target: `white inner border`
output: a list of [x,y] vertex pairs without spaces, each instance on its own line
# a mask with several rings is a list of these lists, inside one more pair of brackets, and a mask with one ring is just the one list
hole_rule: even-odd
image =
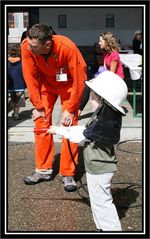
[[[86,7],[117,7],[138,7],[138,8],[142,7],[143,9],[143,39],[144,43],[143,56],[143,61],[145,64],[145,54],[146,50],[145,39],[146,39],[145,32],[145,5],[133,5],[135,4],[129,5],[112,4],[107,5],[93,4],[95,5],[90,4],[84,5],[77,5],[79,4],[71,5],[67,4],[61,5],[53,5],[47,4],[39,5],[41,4],[36,5],[32,5],[28,4],[24,5],[15,4],[15,5],[10,4],[6,4],[5,7],[5,41],[7,44],[5,42],[5,61],[6,63],[7,61],[7,45],[8,43],[7,38],[7,7]],[[8,235],[42,235],[43,237],[44,233],[46,235],[75,235],[97,235],[98,233],[97,234],[91,233],[82,233],[78,232],[72,233],[68,232],[62,233],[64,232],[55,232],[57,233],[51,232],[53,233],[47,232],[28,232],[22,233],[20,232],[16,233],[11,232],[7,232],[7,202],[8,197],[7,192],[7,158],[6,158],[5,159],[5,234]],[[143,141],[144,150],[143,151],[143,171],[144,169],[143,176],[143,227],[143,232],[134,232],[136,233],[129,232],[125,232],[117,233],[113,232],[107,233],[102,233],[101,231],[100,235],[125,235],[123,234],[140,235],[145,234],[145,182],[145,141]],[[7,124],[5,124],[5,136],[6,134],[5,141],[5,158],[7,153],[7,147],[6,147],[8,142],[7,139],[8,130],[7,129]],[[143,72],[143,94],[145,91],[145,65],[144,63]],[[5,87],[5,109],[7,109],[7,87]],[[144,94],[143,101],[143,115],[145,115],[145,96]],[[5,64],[5,82],[7,82],[7,64]],[[143,132],[143,136],[145,136],[145,118],[143,118],[143,127],[144,125]],[[7,112],[5,112],[5,122],[7,122]]]

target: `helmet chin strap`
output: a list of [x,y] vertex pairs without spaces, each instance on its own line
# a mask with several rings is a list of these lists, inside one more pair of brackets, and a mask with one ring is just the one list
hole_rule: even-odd
[[87,127],[91,124],[93,120],[97,115],[99,111],[101,108],[102,106],[104,110],[105,106],[106,105],[99,105],[96,110],[91,117],[85,126],[86,127]]

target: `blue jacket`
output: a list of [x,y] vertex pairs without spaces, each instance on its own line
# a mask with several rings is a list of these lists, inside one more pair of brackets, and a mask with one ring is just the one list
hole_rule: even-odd
[[111,145],[110,146],[114,145],[118,143],[120,139],[120,132],[122,124],[122,117],[121,113],[118,112],[120,111],[116,111],[112,108],[106,104],[104,104],[100,109],[97,114],[95,119],[91,122],[91,124],[87,126],[87,127],[83,132],[84,136],[88,139],[92,141],[96,141],[103,145],[107,146]]
[[9,60],[8,65],[8,76],[7,74],[8,80],[8,87],[9,91],[24,91],[26,87],[26,86],[23,76],[22,70],[22,66],[21,61],[11,62]]

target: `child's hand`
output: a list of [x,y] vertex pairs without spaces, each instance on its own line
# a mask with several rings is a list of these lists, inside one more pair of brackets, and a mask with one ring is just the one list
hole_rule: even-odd
[[69,141],[76,143],[80,143],[84,141],[85,141],[85,135],[84,137],[83,132],[85,128],[85,126],[80,126],[76,125],[76,126],[65,127],[65,126],[60,127],[56,126],[50,126],[50,127],[47,131],[47,133],[51,134],[55,134],[61,136],[62,136],[67,139],[69,139]]
[[46,133],[51,134],[56,134],[56,130],[57,126],[50,126],[50,128],[48,129]]

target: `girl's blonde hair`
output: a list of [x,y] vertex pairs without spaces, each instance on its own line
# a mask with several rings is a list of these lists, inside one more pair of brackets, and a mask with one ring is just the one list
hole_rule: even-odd
[[120,51],[120,47],[118,42],[114,35],[112,34],[114,33],[108,32],[104,32],[100,34],[100,37],[104,38],[102,39],[106,41],[107,45],[106,49],[105,47],[106,52],[110,53],[110,52],[114,51],[118,51],[118,52]]

